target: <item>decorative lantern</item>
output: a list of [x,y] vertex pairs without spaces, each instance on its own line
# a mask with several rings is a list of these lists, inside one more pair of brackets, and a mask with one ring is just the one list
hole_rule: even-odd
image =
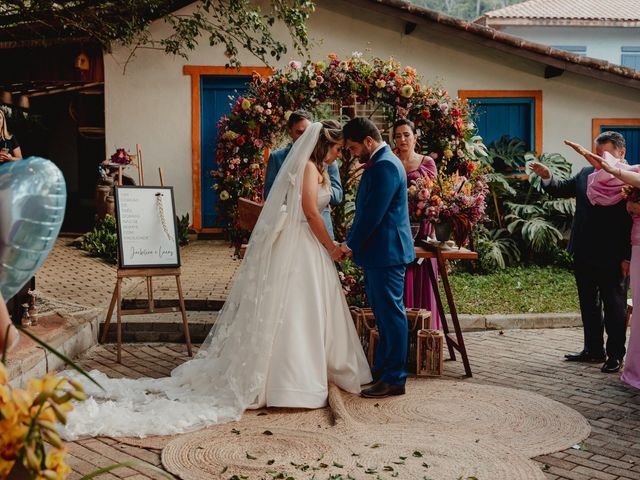
[[424,329],[417,332],[417,345],[416,372],[418,376],[442,376],[444,357],[443,358],[444,336],[442,332],[438,330]]

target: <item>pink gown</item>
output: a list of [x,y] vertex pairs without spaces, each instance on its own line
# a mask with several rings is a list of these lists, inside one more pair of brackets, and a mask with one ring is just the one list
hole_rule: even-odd
[[[620,378],[627,384],[640,389],[640,217],[634,215],[631,236],[632,253],[630,271],[630,277],[633,303],[636,308],[634,308],[630,324],[631,330],[625,360],[623,372]],[[617,178],[603,170],[596,170],[588,177],[587,195],[592,204],[607,206],[616,204],[623,199],[622,189],[625,184]],[[603,157],[611,164],[617,168],[639,172],[639,166],[631,166],[616,159],[606,152]]]
[[[423,308],[431,311],[432,319],[431,324],[431,328],[436,329],[441,329],[441,324],[435,294],[429,277],[427,261],[430,261],[437,279],[438,272],[436,259],[424,260],[421,264],[415,263],[411,264],[407,269],[405,279],[404,302],[406,308]],[[407,173],[407,183],[422,177],[436,178],[437,174],[437,168],[435,162],[429,157],[424,157],[423,161],[417,169]],[[419,233],[419,237],[426,238],[431,232],[431,224],[424,224]]]

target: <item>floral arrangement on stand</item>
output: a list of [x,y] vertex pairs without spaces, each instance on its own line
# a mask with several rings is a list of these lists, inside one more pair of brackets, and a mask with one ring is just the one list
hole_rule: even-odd
[[410,220],[417,223],[428,222],[434,224],[437,233],[438,225],[448,225],[458,246],[464,246],[474,226],[485,219],[486,199],[489,190],[481,175],[476,173],[475,167],[469,169],[469,177],[461,176],[457,171],[450,176],[442,175],[435,179],[421,178],[412,181],[408,188]]
[[[437,153],[441,175],[449,175],[455,172],[468,177],[475,168],[475,162],[486,153],[480,139],[475,136],[475,127],[469,120],[466,104],[461,99],[450,97],[442,87],[425,85],[414,68],[402,65],[394,59],[385,60],[377,58],[367,61],[361,53],[354,52],[351,57],[342,60],[336,54],[329,54],[327,59],[303,64],[296,61],[266,77],[255,74],[246,94],[233,100],[231,113],[219,121],[216,157],[218,169],[211,172],[218,195],[218,211],[221,221],[228,225],[229,239],[237,246],[247,240],[249,234],[238,227],[237,199],[243,197],[256,201],[262,201],[264,161],[270,147],[277,145],[286,129],[286,122],[291,112],[298,109],[315,110],[322,104],[331,103],[346,106],[369,102],[379,105],[391,123],[402,116],[412,120],[420,131],[420,151]],[[344,231],[339,224],[337,231]]]
[[110,157],[110,162],[114,164],[128,165],[133,162],[132,155],[127,152],[125,148],[117,148],[115,153]]

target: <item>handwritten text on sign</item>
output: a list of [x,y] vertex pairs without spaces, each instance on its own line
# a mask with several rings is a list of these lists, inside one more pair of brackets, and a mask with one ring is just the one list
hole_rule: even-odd
[[179,266],[178,248],[176,238],[175,217],[172,199],[172,190],[168,188],[133,188],[118,188],[118,201],[117,210],[118,214],[120,250],[121,258],[120,263],[122,267],[148,266]]

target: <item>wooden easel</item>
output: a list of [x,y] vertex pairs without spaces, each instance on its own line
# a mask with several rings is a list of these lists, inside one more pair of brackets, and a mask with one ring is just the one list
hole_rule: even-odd
[[[117,323],[116,330],[117,352],[117,362],[121,364],[122,322],[122,316],[140,314],[165,313],[173,313],[177,311],[176,307],[168,307],[156,308],[153,296],[153,277],[168,276],[175,276],[179,300],[179,308],[181,312],[186,345],[189,356],[193,356],[189,329],[180,277],[181,273],[181,267],[163,268],[129,268],[125,269],[118,267],[116,284],[108,310],[100,343],[106,343],[108,335],[111,319],[114,309],[117,304]],[[134,277],[144,277],[146,281],[148,304],[146,308],[122,309],[122,282],[124,278],[132,278]],[[141,146],[137,143],[137,163],[140,186],[144,183]],[[160,184],[164,186],[163,168],[159,168]],[[119,169],[118,185],[122,187],[122,169]]]

